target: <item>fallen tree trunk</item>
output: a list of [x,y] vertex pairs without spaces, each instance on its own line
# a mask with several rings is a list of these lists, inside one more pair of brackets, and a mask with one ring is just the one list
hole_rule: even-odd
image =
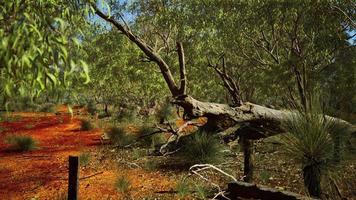
[[291,192],[278,190],[264,186],[260,186],[255,184],[243,182],[236,181],[228,184],[227,194],[226,196],[231,199],[235,199],[246,198],[251,199],[272,200],[307,200],[305,199],[313,200],[314,198],[304,196]]
[[[256,140],[272,136],[278,134],[285,132],[281,127],[281,123],[285,120],[295,115],[295,112],[288,110],[278,110],[251,103],[247,102],[242,103],[241,106],[233,107],[226,104],[222,104],[199,101],[190,96],[185,95],[177,97],[172,100],[172,103],[183,107],[187,118],[207,117],[207,122],[203,128],[215,132],[226,141],[234,140],[240,137],[250,140]],[[173,135],[161,149],[160,152],[164,154],[165,153],[174,150],[179,143],[180,139],[189,135],[189,134],[180,135],[178,132],[177,135]],[[331,120],[339,127],[343,127],[346,132],[356,133],[356,127],[348,122],[347,121],[329,116],[325,116],[327,120]]]

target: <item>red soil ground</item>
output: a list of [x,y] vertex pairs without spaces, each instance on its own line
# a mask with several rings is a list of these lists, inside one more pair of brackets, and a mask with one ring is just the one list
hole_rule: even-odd
[[[81,120],[64,113],[59,115],[39,113],[16,113],[11,115],[19,116],[20,119],[10,122],[0,122],[0,127],[2,127],[2,133],[0,129],[0,200],[17,199],[65,199],[67,186],[68,160],[68,155],[77,155],[81,152],[86,151],[95,151],[95,146],[100,145],[100,137],[103,131],[98,129],[90,131],[80,131]],[[115,180],[119,176],[124,175],[131,181],[130,194],[132,199],[141,199],[145,196],[156,191],[164,190],[166,191],[171,190],[174,184],[169,178],[165,177],[157,172],[150,172],[140,169],[127,169],[123,170],[117,169],[100,170],[81,168],[80,177],[86,177],[99,172],[99,174],[93,177],[81,181],[79,194],[82,199],[126,199],[114,187]],[[39,149],[28,152],[12,152],[8,150],[8,145],[4,142],[5,138],[10,135],[28,135],[33,137],[38,143]]]

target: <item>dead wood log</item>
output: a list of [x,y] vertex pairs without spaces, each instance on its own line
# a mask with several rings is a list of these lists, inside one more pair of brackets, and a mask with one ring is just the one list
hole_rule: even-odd
[[307,200],[312,200],[313,198],[308,197],[298,194],[291,192],[278,190],[264,186],[257,185],[255,184],[237,181],[228,184],[228,187],[226,196],[231,199],[235,199],[246,198],[251,199],[272,200],[304,200],[309,199]]

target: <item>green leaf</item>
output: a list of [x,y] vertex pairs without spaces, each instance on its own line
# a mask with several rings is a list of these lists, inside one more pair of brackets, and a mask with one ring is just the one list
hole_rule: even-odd
[[46,73],[46,75],[50,80],[55,87],[57,84],[57,79],[54,75],[50,73]]
[[86,80],[85,80],[84,84],[88,84],[90,81],[89,72],[89,68],[87,64],[87,63],[82,60],[80,60],[80,64],[81,63],[84,74]]

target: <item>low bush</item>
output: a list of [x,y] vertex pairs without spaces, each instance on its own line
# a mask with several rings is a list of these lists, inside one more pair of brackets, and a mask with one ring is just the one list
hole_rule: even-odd
[[85,119],[81,121],[81,130],[84,131],[88,131],[94,129],[94,126],[91,122],[91,121]]
[[138,136],[140,139],[140,144],[146,147],[156,148],[154,147],[165,142],[162,134],[158,133],[152,135],[148,135],[153,133],[157,130],[153,128],[151,124],[147,123],[145,123],[141,125],[138,130]]
[[177,154],[183,161],[189,164],[208,163],[213,163],[217,162],[222,158],[223,154],[223,147],[219,139],[213,136],[213,134],[202,131],[198,131],[191,136],[184,138],[184,141],[182,141],[182,146],[181,150]]
[[176,192],[177,190],[177,195],[181,198],[183,198],[187,196],[189,193],[190,195],[190,186],[186,180],[184,179],[180,179],[182,180],[179,180],[175,188]]
[[157,167],[157,165],[155,161],[151,160],[147,160],[144,164],[144,169],[148,171],[152,171],[156,169]]
[[208,195],[208,191],[206,187],[204,185],[200,184],[196,184],[195,187],[196,194],[199,199],[203,199],[203,200],[207,199]]
[[54,104],[50,103],[47,103],[41,106],[40,107],[39,111],[41,112],[54,113],[56,112],[56,108]]
[[134,138],[132,135],[127,134],[124,128],[122,127],[112,127],[108,132],[108,136],[113,144],[116,145],[120,146],[124,146],[132,142],[133,142]]
[[135,148],[134,150],[133,148],[132,157],[135,161],[136,160],[140,159],[146,155],[147,154],[145,150],[137,149]]
[[131,184],[127,177],[125,176],[122,176],[118,177],[115,183],[115,188],[120,192],[124,193],[128,192]]
[[89,152],[84,152],[80,154],[79,157],[80,166],[84,166],[83,167],[87,166],[90,162],[91,156]]
[[14,136],[10,136],[6,137],[5,142],[10,145],[9,149],[13,151],[29,151],[37,149],[37,143],[31,136],[27,136],[15,135]]
[[88,113],[92,114],[90,115],[95,115],[97,111],[97,108],[94,102],[93,101],[89,101],[87,104],[87,107],[86,105]]
[[173,108],[170,102],[168,101],[165,102],[157,108],[156,113],[156,117],[159,122],[159,123],[163,123],[165,121],[169,121],[174,115]]

